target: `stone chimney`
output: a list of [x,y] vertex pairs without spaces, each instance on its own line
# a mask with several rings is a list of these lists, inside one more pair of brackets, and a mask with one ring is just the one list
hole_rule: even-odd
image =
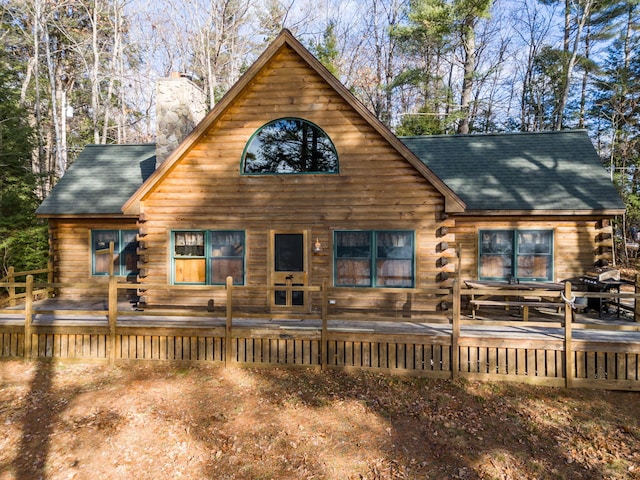
[[179,73],[172,73],[169,78],[159,79],[157,83],[156,100],[156,168],[162,163],[207,114],[206,97],[203,91],[189,79]]

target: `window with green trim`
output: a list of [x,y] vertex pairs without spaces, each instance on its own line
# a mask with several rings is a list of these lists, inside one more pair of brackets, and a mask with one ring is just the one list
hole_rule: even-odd
[[245,273],[245,236],[243,231],[173,231],[172,236],[173,284],[205,284],[222,285],[226,283],[226,277],[231,276],[235,285],[243,285]]
[[384,287],[413,287],[415,283],[415,254],[414,239],[415,235],[413,231],[334,231],[334,262],[335,286]]
[[92,254],[92,275],[108,275],[110,259],[109,254],[110,242],[114,242],[114,275],[119,276],[126,276],[138,273],[137,261],[138,263],[137,248],[138,246],[136,230],[91,230]]
[[479,278],[487,280],[508,280],[513,279],[529,281],[553,281],[553,230],[482,230],[479,234]]
[[247,174],[289,174],[312,173],[338,173],[338,157],[334,144],[325,132],[316,125],[308,121],[296,118],[282,118],[268,123],[262,127],[251,137],[244,150],[242,160],[242,173]]

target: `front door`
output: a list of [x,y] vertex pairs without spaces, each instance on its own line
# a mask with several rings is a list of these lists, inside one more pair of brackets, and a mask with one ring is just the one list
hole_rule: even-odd
[[[308,286],[308,236],[306,231],[270,231],[270,246],[269,250],[270,276],[271,285],[275,287],[270,293],[270,306],[272,310],[291,311],[306,311],[308,304],[308,294],[303,290],[297,290],[291,287]],[[288,287],[280,290],[276,287]]]

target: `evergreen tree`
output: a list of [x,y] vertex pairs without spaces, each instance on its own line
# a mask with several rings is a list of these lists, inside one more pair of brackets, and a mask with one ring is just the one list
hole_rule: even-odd
[[35,194],[36,178],[31,169],[31,158],[33,147],[33,132],[27,121],[28,117],[26,111],[19,105],[19,80],[4,51],[0,51],[0,277],[5,274],[9,266],[13,266],[18,270],[41,268],[46,263],[47,247],[46,227],[37,221],[34,214],[38,201]]
[[[408,14],[409,25],[394,30],[394,35],[398,38],[401,49],[418,60],[416,67],[422,69],[424,74],[420,83],[424,90],[424,102],[420,109],[423,113],[441,118],[451,115],[450,107],[453,102],[450,96],[454,89],[452,84],[454,65],[450,60],[454,51],[459,51],[461,55],[462,81],[460,87],[459,111],[456,115],[458,133],[469,133],[472,124],[471,111],[472,94],[477,65],[476,29],[480,20],[487,18],[492,4],[492,0],[416,0],[411,2]],[[449,96],[443,104],[440,103],[444,91]]]
[[[635,0],[619,4],[608,17],[618,19],[616,30],[620,33],[608,49],[608,56],[604,64],[601,75],[596,81],[597,90],[594,96],[593,107],[590,112],[591,123],[596,127],[598,141],[605,165],[609,167],[626,207],[626,214],[620,221],[619,230],[624,233],[640,225],[640,60],[636,53],[640,47],[640,4]],[[626,247],[619,252],[619,258],[624,259],[629,257]]]
[[337,40],[335,30],[336,25],[334,21],[329,21],[325,29],[323,36],[323,41],[312,45],[312,50],[317,59],[335,76],[338,77],[339,75],[338,65],[339,53],[337,46]]
[[[612,43],[602,77],[598,83],[599,88],[591,115],[595,123],[599,126],[601,138],[606,139],[609,167],[612,171],[614,179],[627,206],[627,222],[640,223],[640,58],[636,55],[629,57],[625,55],[626,42],[621,38]],[[640,37],[631,38],[630,51],[637,51],[640,47]]]

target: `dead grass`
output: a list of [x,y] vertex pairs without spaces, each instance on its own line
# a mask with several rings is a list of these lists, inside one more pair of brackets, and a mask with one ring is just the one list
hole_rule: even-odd
[[203,365],[191,366],[142,365],[120,366],[38,363],[0,361],[0,479],[157,479],[182,478],[205,479],[416,479],[640,479],[640,397],[639,393],[554,389],[516,385],[411,379],[367,373],[316,372],[303,370],[225,369]]

